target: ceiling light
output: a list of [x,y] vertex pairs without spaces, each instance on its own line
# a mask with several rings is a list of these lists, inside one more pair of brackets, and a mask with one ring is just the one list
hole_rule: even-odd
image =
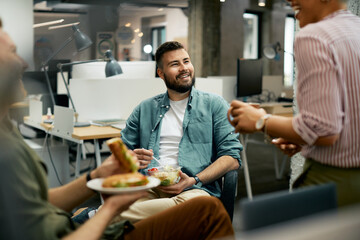
[[258,6],[263,7],[265,7],[266,3],[266,0],[259,0],[258,2]]
[[152,52],[152,46],[149,44],[145,45],[143,48],[144,52],[148,54]]
[[143,35],[143,33],[141,31],[138,35],[138,37],[142,37]]
[[220,2],[225,2],[225,0],[220,0]]
[[161,8],[158,8],[158,11],[163,11],[165,9]]
[[136,33],[140,31],[138,27],[137,29],[134,30],[135,34]]
[[74,23],[66,24],[62,25],[58,25],[49,27],[48,30],[52,30],[66,27],[75,26],[79,24],[81,22],[76,22]]
[[131,23],[127,23],[126,22],[125,27],[130,27],[131,25]]
[[33,25],[33,28],[35,28],[51,25],[61,23],[65,20],[64,19],[60,19],[58,20],[45,22],[36,24]]

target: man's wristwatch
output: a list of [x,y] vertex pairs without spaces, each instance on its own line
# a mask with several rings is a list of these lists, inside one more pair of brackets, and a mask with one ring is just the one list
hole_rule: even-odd
[[261,131],[263,130],[265,125],[266,121],[267,120],[272,116],[271,114],[267,114],[263,116],[258,119],[255,125],[256,130]]
[[202,185],[202,183],[200,179],[196,176],[194,176],[195,181],[196,181],[195,185],[197,185],[199,187],[203,186]]

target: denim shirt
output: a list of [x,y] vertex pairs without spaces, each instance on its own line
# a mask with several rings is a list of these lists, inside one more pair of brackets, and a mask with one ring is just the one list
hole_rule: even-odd
[[[240,154],[242,147],[238,139],[238,135],[234,133],[234,129],[228,122],[227,117],[228,103],[221,97],[213,94],[202,92],[192,87],[185,113],[183,123],[183,136],[179,144],[179,149],[178,162],[183,172],[192,177],[202,171],[210,165],[217,159],[225,155],[231,156],[239,161],[239,165],[241,165]],[[121,137],[125,144],[131,149],[141,148],[152,149],[156,158],[159,158],[159,153],[161,122],[163,117],[170,107],[170,103],[167,92],[143,101],[134,110],[128,119],[125,127],[121,132]],[[220,187],[217,181],[204,185],[200,188],[217,197],[220,197]],[[149,164],[149,168],[157,166],[157,162],[153,161]],[[196,185],[191,188],[198,188]]]

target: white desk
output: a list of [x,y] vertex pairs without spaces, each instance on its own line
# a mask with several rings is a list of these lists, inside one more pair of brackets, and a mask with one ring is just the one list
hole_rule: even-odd
[[[36,123],[30,120],[28,116],[24,118],[24,123],[35,128],[42,130],[51,135],[55,136],[77,143],[76,167],[75,168],[75,177],[80,177],[80,167],[81,147],[85,140],[94,140],[95,152],[96,165],[98,166],[101,164],[101,160],[99,143],[99,139],[103,139],[116,137],[120,137],[120,130],[108,126],[104,127],[94,126],[92,125],[88,127],[78,127],[74,128],[73,134],[70,136],[60,133],[51,130],[54,128],[51,124],[40,123]],[[45,116],[42,117],[45,119]]]
[[[241,154],[244,170],[244,174],[247,193],[249,199],[252,199],[252,191],[250,177],[246,152],[247,146],[248,143],[263,144],[261,145],[269,144],[262,141],[248,140],[249,134],[240,134],[239,139],[244,148]],[[259,106],[265,109],[266,112],[271,114],[288,117],[292,117],[293,115],[292,107],[292,103],[264,103]],[[290,157],[284,156],[281,163],[279,169],[278,157],[277,150],[273,151],[274,155],[274,159],[275,173],[276,179],[281,179],[284,171],[286,161]]]

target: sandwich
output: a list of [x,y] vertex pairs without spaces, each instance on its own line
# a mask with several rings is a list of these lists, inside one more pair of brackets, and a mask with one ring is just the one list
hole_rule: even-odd
[[111,151],[114,155],[115,157],[120,163],[121,168],[126,172],[137,172],[139,168],[138,163],[136,156],[132,155],[129,151],[127,147],[120,138],[112,138],[106,142]]
[[148,178],[140,173],[136,172],[131,173],[119,174],[118,174],[108,177],[103,181],[102,186],[102,187],[107,188],[121,188],[130,187],[141,186],[145,185],[149,182]]

